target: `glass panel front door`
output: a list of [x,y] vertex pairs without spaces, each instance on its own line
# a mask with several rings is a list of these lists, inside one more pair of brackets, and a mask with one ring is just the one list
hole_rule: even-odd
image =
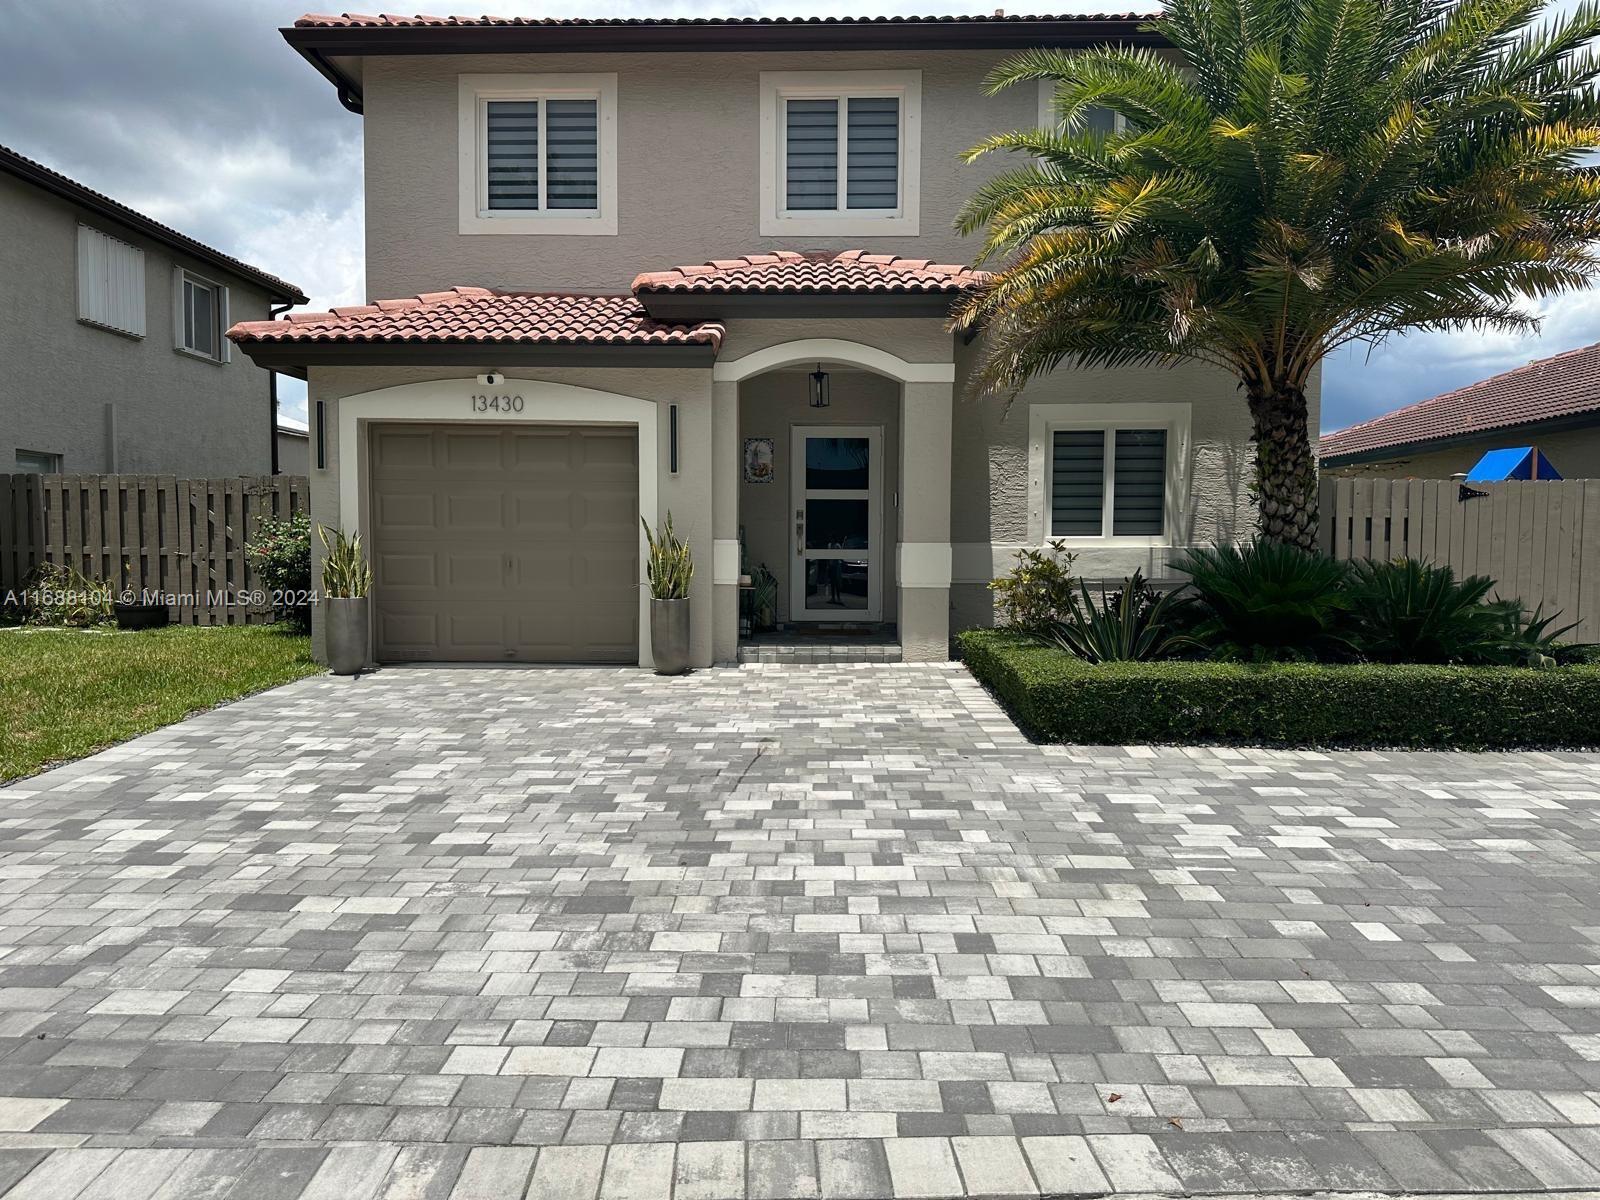
[[794,538],[794,554],[791,584],[791,617],[798,621],[869,621],[881,619],[879,566],[882,540],[880,431],[874,427],[845,426],[841,427],[796,427],[792,430]]

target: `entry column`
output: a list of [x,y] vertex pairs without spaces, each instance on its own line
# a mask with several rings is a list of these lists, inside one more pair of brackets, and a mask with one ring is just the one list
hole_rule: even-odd
[[899,635],[905,661],[946,661],[950,658],[951,510],[951,470],[954,382],[905,383],[902,389],[899,541],[896,566],[899,591]]
[[738,587],[740,562],[738,491],[740,464],[739,426],[739,382],[717,381],[713,385],[712,474],[713,508],[713,662],[730,663],[736,661],[739,619]]

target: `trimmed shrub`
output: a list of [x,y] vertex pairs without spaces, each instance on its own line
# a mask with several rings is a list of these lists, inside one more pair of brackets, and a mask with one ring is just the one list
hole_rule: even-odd
[[1585,747],[1600,744],[1600,667],[1585,665],[1539,670],[1511,667],[1283,663],[1265,664],[1179,661],[1088,664],[1058,649],[1003,630],[971,630],[958,636],[963,658],[975,676],[998,696],[1029,735],[1039,741],[1093,745],[1168,744],[1243,744],[1276,746],[1488,749]]
[[296,513],[285,519],[268,518],[262,521],[256,539],[246,546],[246,553],[253,562],[264,588],[272,594],[277,615],[302,630],[310,628],[310,595],[312,576],[309,516],[304,513]]

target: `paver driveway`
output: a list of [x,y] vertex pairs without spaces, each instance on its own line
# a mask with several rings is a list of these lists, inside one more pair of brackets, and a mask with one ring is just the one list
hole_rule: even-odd
[[669,681],[630,671],[389,670],[361,680],[307,679],[0,791],[0,1094],[0,1189],[13,1198],[289,1197],[697,1198],[1024,1195],[1107,1191],[1502,1190],[1600,1186],[1600,760],[1592,757],[1040,749],[1027,745],[959,667],[882,666],[727,669]]

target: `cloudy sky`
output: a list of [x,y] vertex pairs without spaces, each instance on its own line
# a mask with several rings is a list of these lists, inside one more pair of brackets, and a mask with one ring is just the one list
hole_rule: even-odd
[[[0,141],[185,232],[302,286],[317,308],[363,300],[360,119],[340,107],[331,88],[275,32],[307,8],[306,0],[0,0],[0,76],[7,84],[0,112]],[[1324,430],[1334,429],[1543,356],[1600,340],[1600,292],[1546,304],[1544,329],[1537,336],[1423,335],[1342,354],[1325,373]],[[420,9],[548,15],[859,15],[988,11],[995,0],[965,3],[773,0],[696,3],[473,0],[453,5],[443,0]],[[303,418],[303,387],[286,387],[286,408]],[[361,11],[417,8],[373,3]]]

